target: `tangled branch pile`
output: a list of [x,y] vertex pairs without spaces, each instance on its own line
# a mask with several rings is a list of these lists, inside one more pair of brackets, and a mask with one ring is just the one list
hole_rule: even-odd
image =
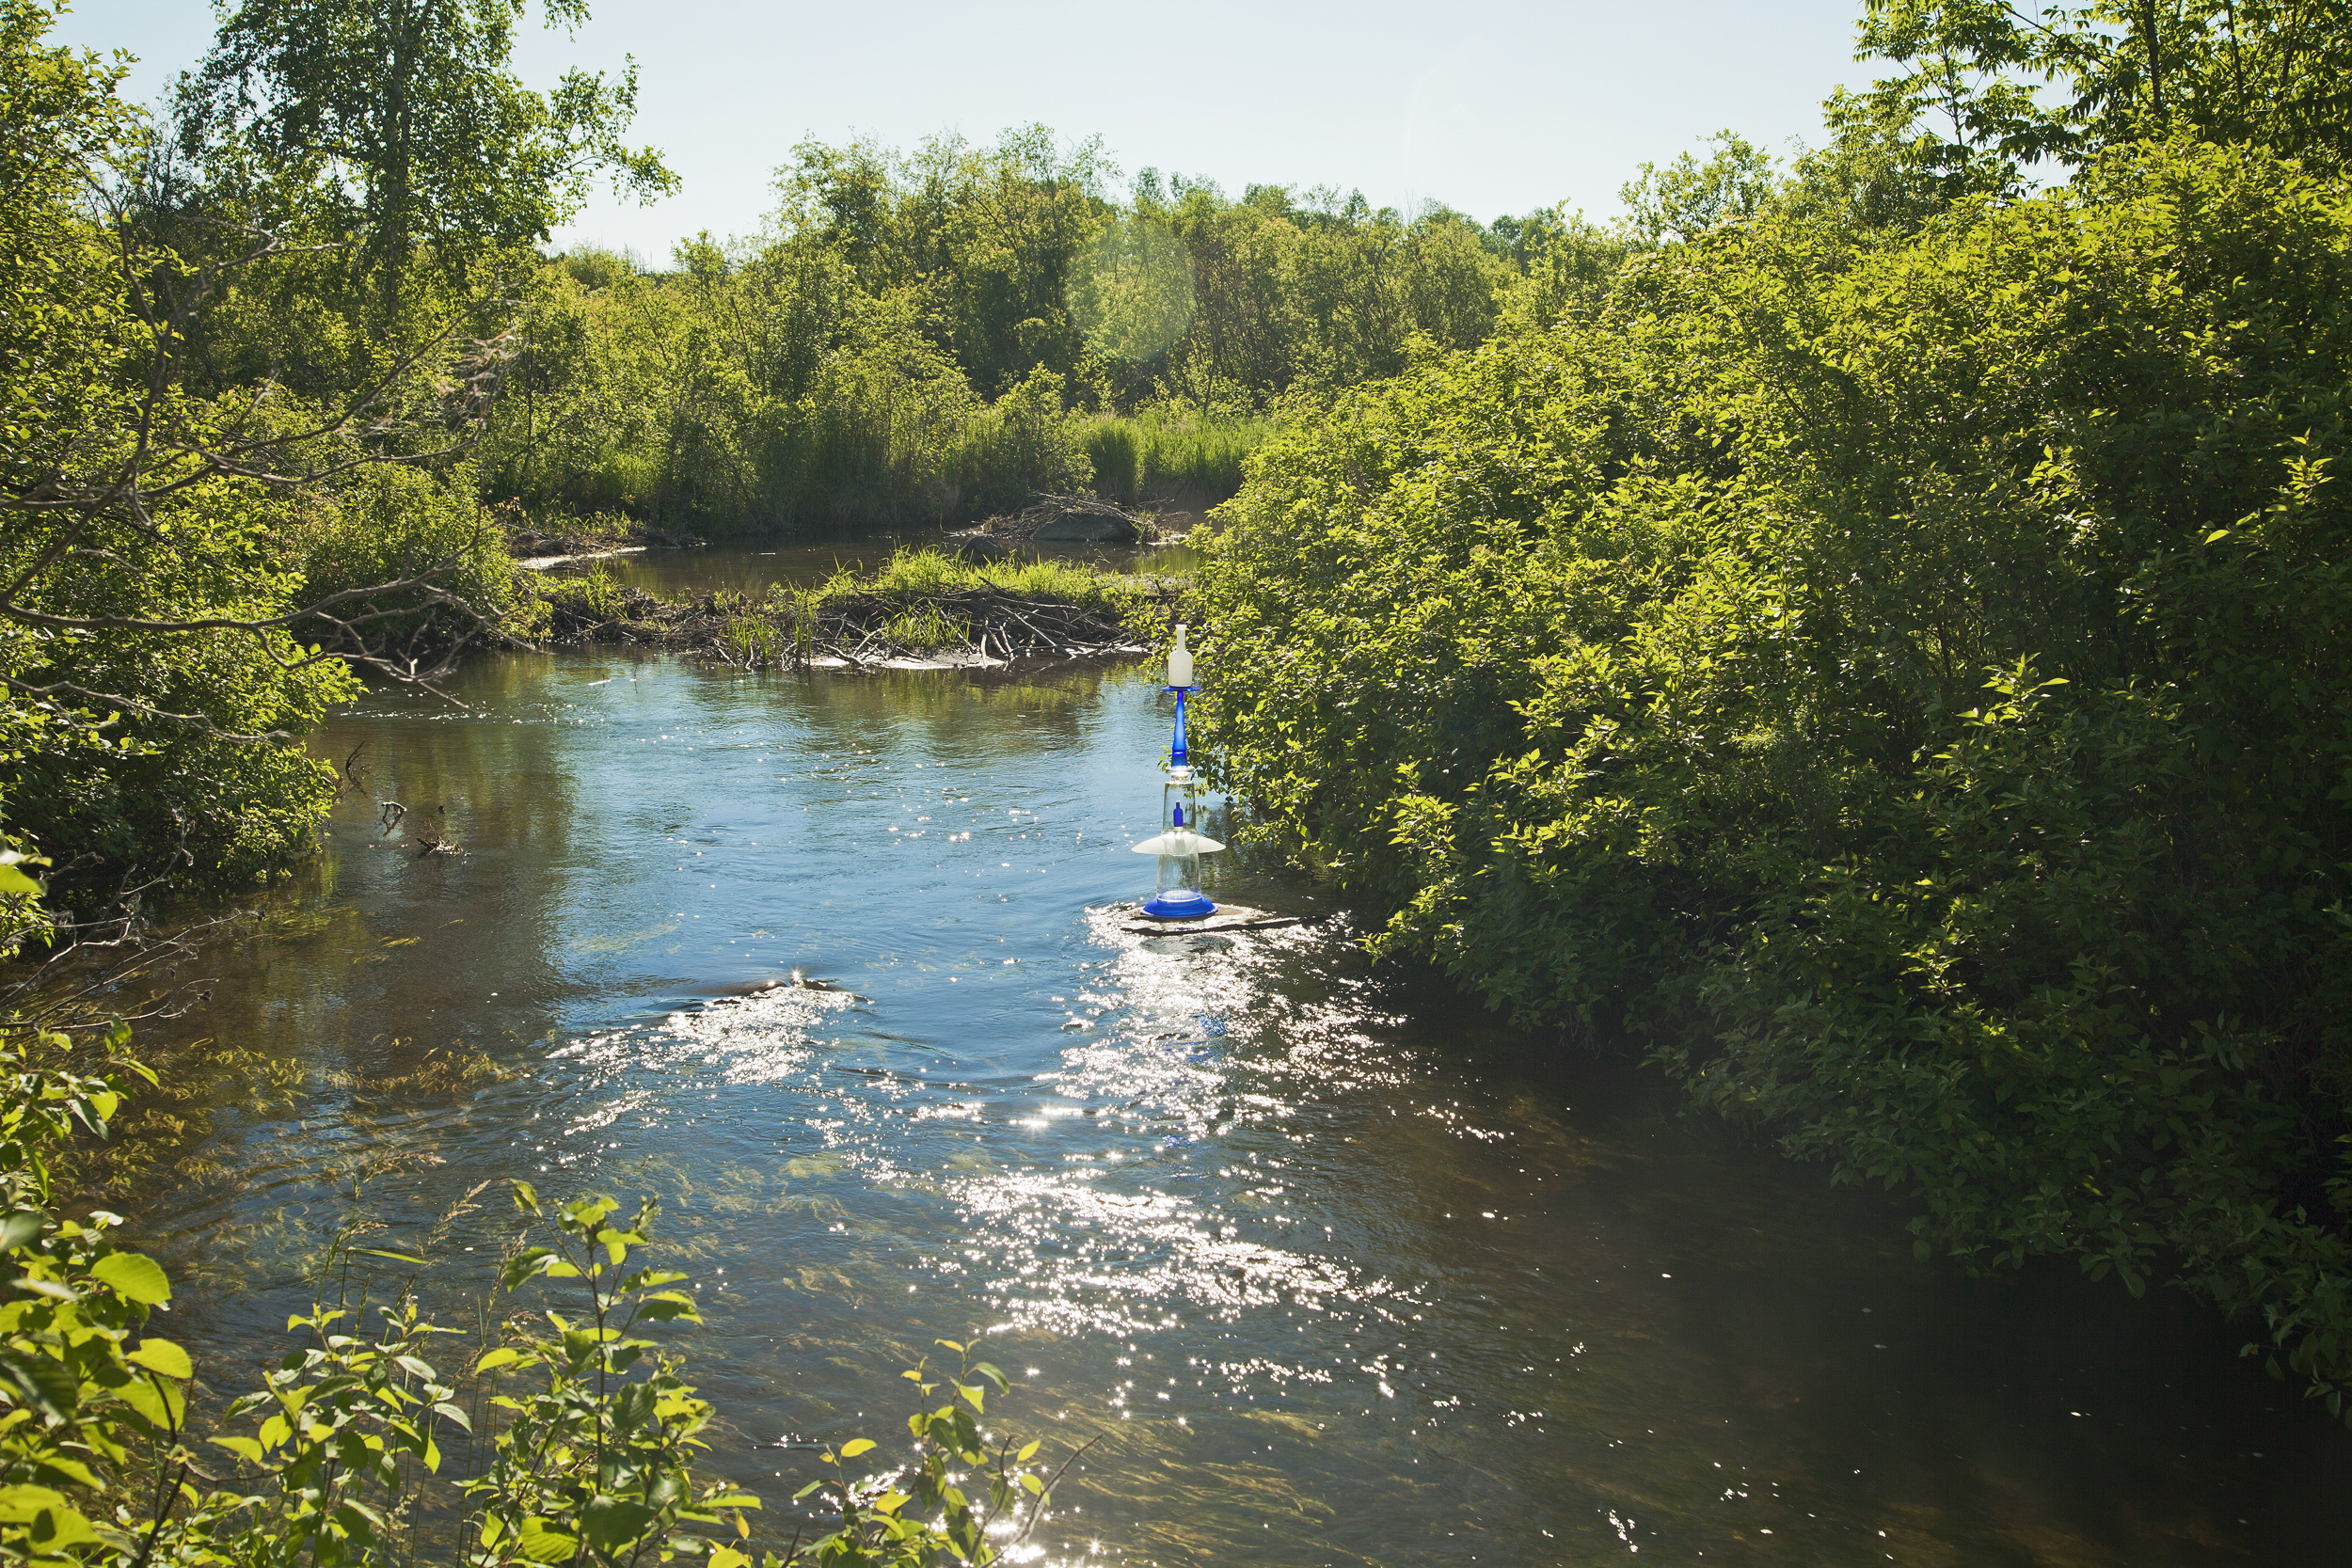
[[1098,569],[1056,563],[970,563],[934,553],[903,551],[867,578],[845,570],[813,587],[774,584],[762,598],[724,590],[667,600],[600,573],[546,582],[552,641],[562,643],[638,645],[691,653],[744,669],[787,669],[835,662],[857,668],[897,660],[968,663],[1054,656],[1068,657],[1135,650],[1153,639],[1169,589],[1141,585]]

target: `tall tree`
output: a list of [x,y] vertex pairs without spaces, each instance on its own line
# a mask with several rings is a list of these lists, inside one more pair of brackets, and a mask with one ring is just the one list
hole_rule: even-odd
[[[617,187],[647,198],[675,188],[676,179],[653,150],[628,148],[621,137],[635,111],[634,60],[616,79],[573,70],[545,95],[523,86],[510,70],[515,30],[527,0],[245,0],[224,8],[216,44],[199,68],[181,80],[179,105],[183,147],[221,164],[253,163],[262,174],[319,192],[329,221],[355,238],[363,268],[389,300],[420,261],[461,287],[485,255],[542,241],[581,204],[596,173],[610,170]],[[587,19],[587,0],[546,0],[547,24],[575,28]]]

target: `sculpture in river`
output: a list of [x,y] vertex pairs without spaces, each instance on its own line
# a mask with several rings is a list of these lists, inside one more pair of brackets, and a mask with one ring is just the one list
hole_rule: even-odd
[[1157,835],[1135,847],[1136,852],[1158,856],[1158,888],[1143,907],[1143,913],[1159,920],[1191,920],[1214,914],[1217,907],[1200,892],[1201,857],[1226,847],[1200,832],[1204,789],[1188,762],[1185,728],[1185,700],[1197,689],[1192,680],[1192,657],[1185,645],[1186,626],[1179,624],[1168,662],[1166,689],[1176,696],[1174,729]]

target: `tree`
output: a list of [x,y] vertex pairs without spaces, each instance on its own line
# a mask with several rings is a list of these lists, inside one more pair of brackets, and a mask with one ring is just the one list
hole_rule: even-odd
[[[676,180],[652,149],[628,149],[620,138],[634,112],[636,79],[633,61],[617,81],[574,70],[548,95],[525,88],[509,71],[514,31],[527,0],[247,0],[227,11],[213,52],[179,87],[180,138],[187,152],[224,167],[250,162],[262,176],[318,195],[328,228],[358,238],[357,261],[390,301],[412,268],[422,264],[461,289],[485,257],[542,241],[579,207],[596,172],[611,169],[616,187],[648,198],[675,189]],[[575,28],[587,18],[587,0],[547,0],[548,23]]]
[[1753,217],[1774,189],[1775,170],[1772,156],[1726,129],[1708,138],[1713,151],[1703,164],[1689,150],[1662,168],[1647,162],[1640,165],[1637,178],[1620,187],[1620,198],[1628,210],[1627,228],[1639,242],[1649,245],[1692,240],[1721,224]]
[[353,684],[354,663],[403,679],[425,679],[501,618],[501,555],[468,505],[452,514],[444,482],[421,480],[373,512],[373,560],[400,564],[311,594],[297,535],[332,536],[331,510],[374,467],[429,466],[460,452],[493,398],[504,352],[501,344],[433,342],[393,358],[334,402],[298,400],[266,385],[214,399],[187,388],[183,356],[189,328],[233,277],[294,249],[278,234],[216,224],[214,259],[189,259],[150,237],[127,184],[150,151],[143,125],[114,95],[121,70],[43,43],[53,14],[26,0],[8,0],[0,19],[0,781],[13,819],[71,872],[79,867],[249,877],[302,842],[333,783],[294,743]]
[[[1863,95],[1833,103],[1849,116],[1914,126],[1922,159],[1949,171],[1989,155],[2025,165],[2045,160],[2079,166],[2109,148],[2185,132],[2217,142],[2249,142],[2332,169],[2344,166],[2352,147],[2352,7],[2336,0],[2111,0],[2077,7],[2012,5],[2004,0],[1869,0],[1859,35],[1858,57],[1889,60],[1903,69]],[[2059,90],[2055,103],[2039,95],[2036,79]]]

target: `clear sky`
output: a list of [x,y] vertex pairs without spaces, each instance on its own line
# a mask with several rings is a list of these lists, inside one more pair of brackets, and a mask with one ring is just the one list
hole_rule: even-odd
[[[685,182],[679,195],[646,208],[600,198],[560,236],[627,247],[660,264],[675,240],[706,229],[722,237],[755,231],[771,204],[771,172],[804,135],[837,141],[864,132],[898,147],[946,131],[985,141],[1009,125],[1041,121],[1069,140],[1098,133],[1125,172],[1148,166],[1214,179],[1234,193],[1250,182],[1360,189],[1376,207],[1437,199],[1484,219],[1565,200],[1600,219],[1617,212],[1616,189],[1643,161],[1662,161],[1724,127],[1781,150],[1792,138],[1820,140],[1820,103],[1835,87],[1868,79],[1851,48],[1860,0],[1653,0],[1650,4],[1456,0],[1447,3],[761,3],[757,0],[598,0],[593,21],[574,38],[527,23],[517,58],[526,81],[545,87],[567,65],[611,70],[633,54],[641,70],[640,115],[630,139],[659,146]],[[205,0],[80,0],[54,35],[62,41],[137,55],[130,95],[149,103],[207,47],[215,20]]]

